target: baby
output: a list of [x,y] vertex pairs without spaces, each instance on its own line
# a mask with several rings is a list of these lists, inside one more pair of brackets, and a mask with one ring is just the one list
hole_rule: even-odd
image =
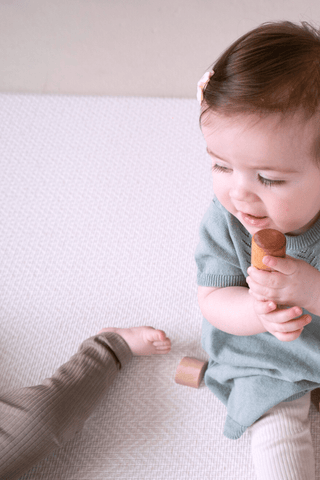
[[[273,22],[262,25],[237,40],[215,63],[211,72],[207,72],[198,84],[198,98],[201,104],[200,124],[212,165],[214,197],[200,225],[200,240],[195,256],[198,268],[198,301],[203,316],[202,345],[211,358],[205,376],[205,384],[228,407],[224,435],[237,440],[247,429],[251,434],[252,456],[258,479],[288,479],[292,480],[315,479],[315,461],[308,417],[311,391],[320,386],[320,155],[317,149],[319,144],[320,56],[320,32],[303,21],[301,27],[290,22]],[[254,233],[265,228],[275,229],[287,235],[287,258],[265,256],[263,260],[274,272],[258,270],[251,266],[251,239]]]

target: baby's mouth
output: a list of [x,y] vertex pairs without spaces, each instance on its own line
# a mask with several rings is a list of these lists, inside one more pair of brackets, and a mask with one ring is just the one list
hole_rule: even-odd
[[246,215],[253,218],[260,219],[266,218],[266,216],[254,216],[250,214],[244,214]]
[[240,212],[240,217],[242,222],[253,227],[260,228],[267,228],[270,223],[270,218],[269,220],[267,216],[255,216],[248,213]]

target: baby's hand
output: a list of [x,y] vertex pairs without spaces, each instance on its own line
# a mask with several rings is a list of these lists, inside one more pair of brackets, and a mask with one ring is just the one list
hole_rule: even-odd
[[289,342],[298,338],[302,332],[303,328],[313,320],[310,315],[305,314],[297,318],[302,313],[302,309],[296,306],[286,309],[278,308],[274,302],[266,301],[261,301],[254,298],[254,310],[259,319],[268,332],[275,336],[275,337],[281,341]]
[[293,258],[288,255],[284,258],[268,256],[263,257],[263,263],[273,269],[273,272],[259,270],[251,266],[248,270],[249,275],[246,280],[250,288],[250,292],[257,300],[266,301],[272,301],[277,304],[291,306],[298,305],[311,313],[318,315],[320,292],[320,272],[305,261]]

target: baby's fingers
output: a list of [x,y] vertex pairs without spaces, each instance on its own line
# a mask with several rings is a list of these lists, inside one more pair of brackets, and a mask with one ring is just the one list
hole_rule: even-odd
[[299,337],[302,332],[304,327],[312,321],[310,315],[305,314],[298,318],[293,318],[297,316],[297,312],[296,308],[300,307],[293,307],[286,310],[281,310],[281,315],[279,310],[276,312],[278,315],[270,313],[274,317],[269,321],[273,322],[274,332],[273,334],[281,341],[292,341]]
[[255,300],[254,304],[255,312],[259,316],[260,320],[268,332],[272,334],[281,341],[292,341],[298,338],[302,332],[304,327],[311,321],[310,315],[306,315],[299,316],[303,313],[300,307],[296,306],[288,308],[281,306],[278,307],[274,302],[266,301],[264,302]]
[[255,301],[255,312],[259,315],[265,315],[277,309],[277,304],[271,301]]
[[301,334],[303,330],[303,327],[302,329],[294,331],[294,332],[286,333],[276,332],[272,334],[279,340],[285,342],[290,342],[296,340]]
[[305,326],[311,322],[311,317],[308,315],[302,315],[299,319],[295,320],[289,321],[283,324],[282,325],[285,331],[277,331],[272,334],[281,341],[289,342],[294,340],[298,338],[302,332]]

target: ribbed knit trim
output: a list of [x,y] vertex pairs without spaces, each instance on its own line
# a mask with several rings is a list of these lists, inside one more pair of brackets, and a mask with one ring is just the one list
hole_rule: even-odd
[[287,245],[287,250],[300,250],[311,246],[319,241],[320,233],[320,216],[316,223],[306,232],[300,235],[296,236],[292,236],[286,235]]
[[246,283],[242,276],[228,275],[221,275],[207,274],[203,273],[197,275],[197,284],[200,286],[206,286],[210,287],[214,285],[216,287],[229,287],[230,285],[235,286],[246,286]]
[[130,362],[133,356],[132,352],[129,346],[125,340],[118,334],[113,332],[103,332],[96,336],[103,341],[102,342],[110,347],[112,351],[111,353],[115,356],[116,364],[117,362],[121,363],[119,368],[123,367]]

